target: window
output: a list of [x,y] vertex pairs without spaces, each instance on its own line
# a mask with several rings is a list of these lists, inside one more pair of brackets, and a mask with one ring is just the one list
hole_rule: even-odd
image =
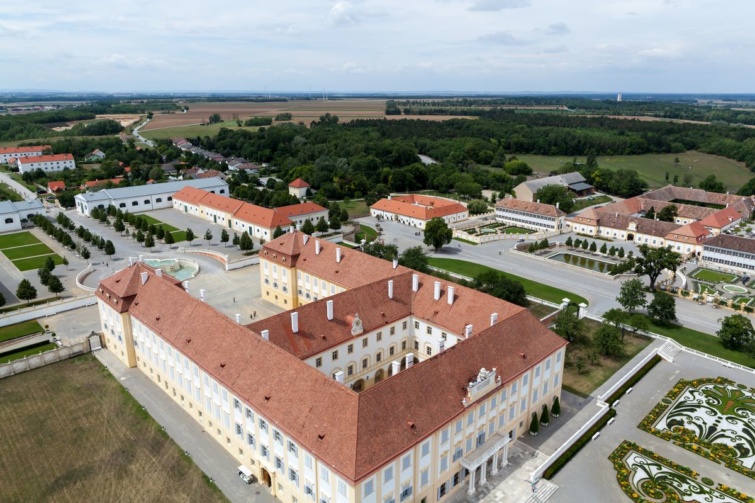
[[411,466],[411,454],[407,454],[402,460],[402,471],[404,471],[408,470]]
[[338,493],[343,496],[347,496],[347,486],[345,482],[342,479],[338,478],[338,485],[337,483],[338,489]]
[[241,405],[239,400],[235,398],[233,399],[234,409],[240,411],[241,411]]
[[132,206],[138,206],[138,201],[132,201]]
[[540,366],[539,366],[535,368],[535,378],[539,378],[541,369],[540,370]]
[[512,421],[515,417],[515,412],[516,408],[514,404],[510,407],[509,414],[509,421]]
[[305,467],[311,470],[313,467],[313,458],[309,455],[305,453]]
[[467,417],[467,426],[469,426],[473,425],[474,421],[474,412],[470,412]]
[[347,368],[347,375],[349,376],[353,375],[354,371],[354,367],[353,365],[349,365]]
[[497,395],[494,395],[491,401],[491,410],[495,408],[497,405],[497,399],[498,399]]
[[268,430],[267,424],[265,420],[261,419],[259,421],[259,427],[261,431],[267,432]]
[[251,434],[247,434],[247,442],[250,446],[254,447],[255,445],[255,440],[253,435]]
[[320,368],[322,365],[322,359],[323,358],[320,357],[316,358],[315,363],[316,368]]
[[406,350],[407,341],[406,343],[406,341],[402,341],[401,345],[402,351]]
[[145,205],[151,204],[150,203],[149,199],[145,199],[144,202]]
[[533,395],[533,402],[534,402],[538,401],[539,395],[539,390],[537,389],[535,389]]
[[545,370],[547,371],[550,370],[551,365],[551,361],[549,358],[546,362],[545,366]]
[[299,483],[299,479],[297,471],[293,469],[289,469],[289,477],[296,487],[298,487]]
[[390,466],[384,471],[383,484],[387,484],[393,480],[393,466]]
[[450,438],[450,430],[451,429],[447,428],[441,432],[441,444],[444,444],[448,442]]
[[376,355],[376,362],[381,362],[382,360],[382,352],[378,352]]
[[520,404],[520,412],[524,412],[526,408],[526,398],[522,398]]
[[269,451],[267,447],[263,445],[262,445],[260,449],[261,456],[265,458],[265,459],[269,459]]
[[448,468],[448,456],[444,454],[441,458],[440,463],[440,472],[445,472]]
[[240,424],[236,423],[235,427],[236,433],[240,438],[243,438],[243,432],[242,427]]
[[353,344],[349,344],[347,347],[347,353],[352,355],[354,347]]
[[453,456],[452,461],[455,462],[462,457],[463,454],[463,450],[460,444],[455,449]]
[[395,346],[391,346],[389,349],[389,356],[393,356],[395,353]]
[[119,207],[122,208],[126,207],[126,204],[125,203],[121,203],[120,202]]
[[507,397],[507,393],[506,389],[503,389],[500,394],[500,400],[502,404],[506,401]]
[[407,321],[403,321],[402,324],[402,329],[405,330],[407,329]]
[[283,461],[280,457],[276,456],[275,457],[275,465],[276,469],[282,473],[284,472],[284,465]]
[[412,492],[412,486],[408,486],[408,487],[402,489],[402,491],[400,497],[400,501],[403,501],[411,496]]
[[419,350],[419,341],[417,341],[415,340],[414,344],[414,348],[415,350]]
[[426,469],[421,472],[420,477],[420,487],[422,487],[426,486],[429,482],[429,471],[430,470]]
[[414,323],[414,327],[415,329],[419,329],[420,327],[420,325],[418,321],[415,321]]
[[523,388],[527,386],[528,386],[529,379],[529,375],[527,374],[526,373],[523,377],[522,382]]
[[426,352],[427,356],[432,356],[432,347],[428,345],[426,348]]
[[290,453],[294,456],[298,456],[298,449],[296,445],[293,442],[289,441],[288,444],[288,449]]
[[369,339],[365,337],[366,338],[362,339],[362,347],[364,348],[368,347],[368,345]]
[[483,402],[480,406],[479,409],[479,417],[481,418],[485,416],[486,412],[486,403]]
[[382,340],[382,332],[377,332],[376,337],[376,341],[379,342]]
[[390,327],[390,334],[391,336],[395,335],[395,327]]
[[370,495],[374,492],[374,479],[369,479],[371,480],[366,481],[364,485],[364,496],[366,497]]
[[469,453],[472,450],[473,446],[473,439],[471,438],[466,439],[465,452]]
[[512,385],[512,395],[516,394],[517,392],[517,382],[514,382]]
[[327,468],[321,465],[320,470],[320,477],[324,482],[329,483],[329,472]]
[[368,358],[364,358],[362,361],[362,368],[363,370],[367,368],[368,366]]
[[557,352],[556,358],[556,362],[560,364],[561,358],[562,353],[560,351],[558,354]]
[[430,451],[430,442],[428,439],[421,447],[421,457],[423,458],[429,455]]
[[247,408],[246,411],[246,417],[253,420],[254,419],[254,415],[252,411],[252,410]]
[[428,326],[426,328],[426,334],[428,335],[432,335],[432,327]]
[[281,433],[277,430],[274,429],[273,433],[273,437],[276,442],[281,445],[282,445],[283,439]]
[[460,418],[456,423],[455,430],[456,434],[461,433],[463,425],[463,422]]
[[447,333],[445,332],[441,332],[441,337],[443,341],[446,341],[447,339]]
[[156,198],[155,202],[158,203],[162,202],[162,198]]
[[336,350],[332,352],[332,360],[334,361],[338,359],[338,351]]

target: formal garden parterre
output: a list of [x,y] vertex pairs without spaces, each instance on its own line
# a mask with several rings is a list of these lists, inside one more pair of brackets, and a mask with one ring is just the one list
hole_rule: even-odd
[[43,265],[48,257],[52,257],[56,265],[63,264],[63,259],[31,233],[27,231],[21,232],[0,236],[0,251],[18,270],[23,271],[37,269]]
[[722,463],[730,469],[755,479],[755,390],[721,377],[679,381],[639,424],[640,429],[718,463]]

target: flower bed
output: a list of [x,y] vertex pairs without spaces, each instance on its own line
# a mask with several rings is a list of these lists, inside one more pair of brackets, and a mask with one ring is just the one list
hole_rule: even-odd
[[717,463],[722,463],[732,470],[755,479],[755,432],[755,390],[722,377],[691,380],[680,380],[637,426],[643,430]]
[[694,501],[714,501],[724,503],[755,503],[755,499],[737,490],[720,483],[717,488],[709,487],[714,482],[705,476],[700,483],[697,472],[688,467],[680,465],[649,450],[643,448],[632,442],[624,441],[609,457],[617,473],[617,480],[623,492],[633,501],[640,503],[651,501],[663,501],[672,503]]

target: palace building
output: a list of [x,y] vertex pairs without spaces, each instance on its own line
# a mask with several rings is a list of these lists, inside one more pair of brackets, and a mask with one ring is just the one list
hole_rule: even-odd
[[415,501],[436,502],[465,490],[470,494],[507,463],[508,445],[528,430],[532,416],[560,395],[566,341],[547,329],[528,310],[479,292],[295,231],[265,244],[260,252],[263,299],[290,308],[286,312],[243,326],[188,293],[188,287],[139,261],[102,281],[96,293],[107,346],[126,366],[138,368],[178,404],[280,500],[285,502],[388,503]]

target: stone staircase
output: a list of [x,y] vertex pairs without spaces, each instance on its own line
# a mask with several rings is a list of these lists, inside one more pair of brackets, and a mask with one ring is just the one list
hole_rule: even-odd
[[529,497],[524,503],[544,503],[558,490],[558,486],[545,479],[541,479],[536,485],[536,492]]
[[674,357],[680,352],[682,351],[682,347],[674,341],[669,340],[662,346],[658,353],[662,358],[670,362],[674,362]]

